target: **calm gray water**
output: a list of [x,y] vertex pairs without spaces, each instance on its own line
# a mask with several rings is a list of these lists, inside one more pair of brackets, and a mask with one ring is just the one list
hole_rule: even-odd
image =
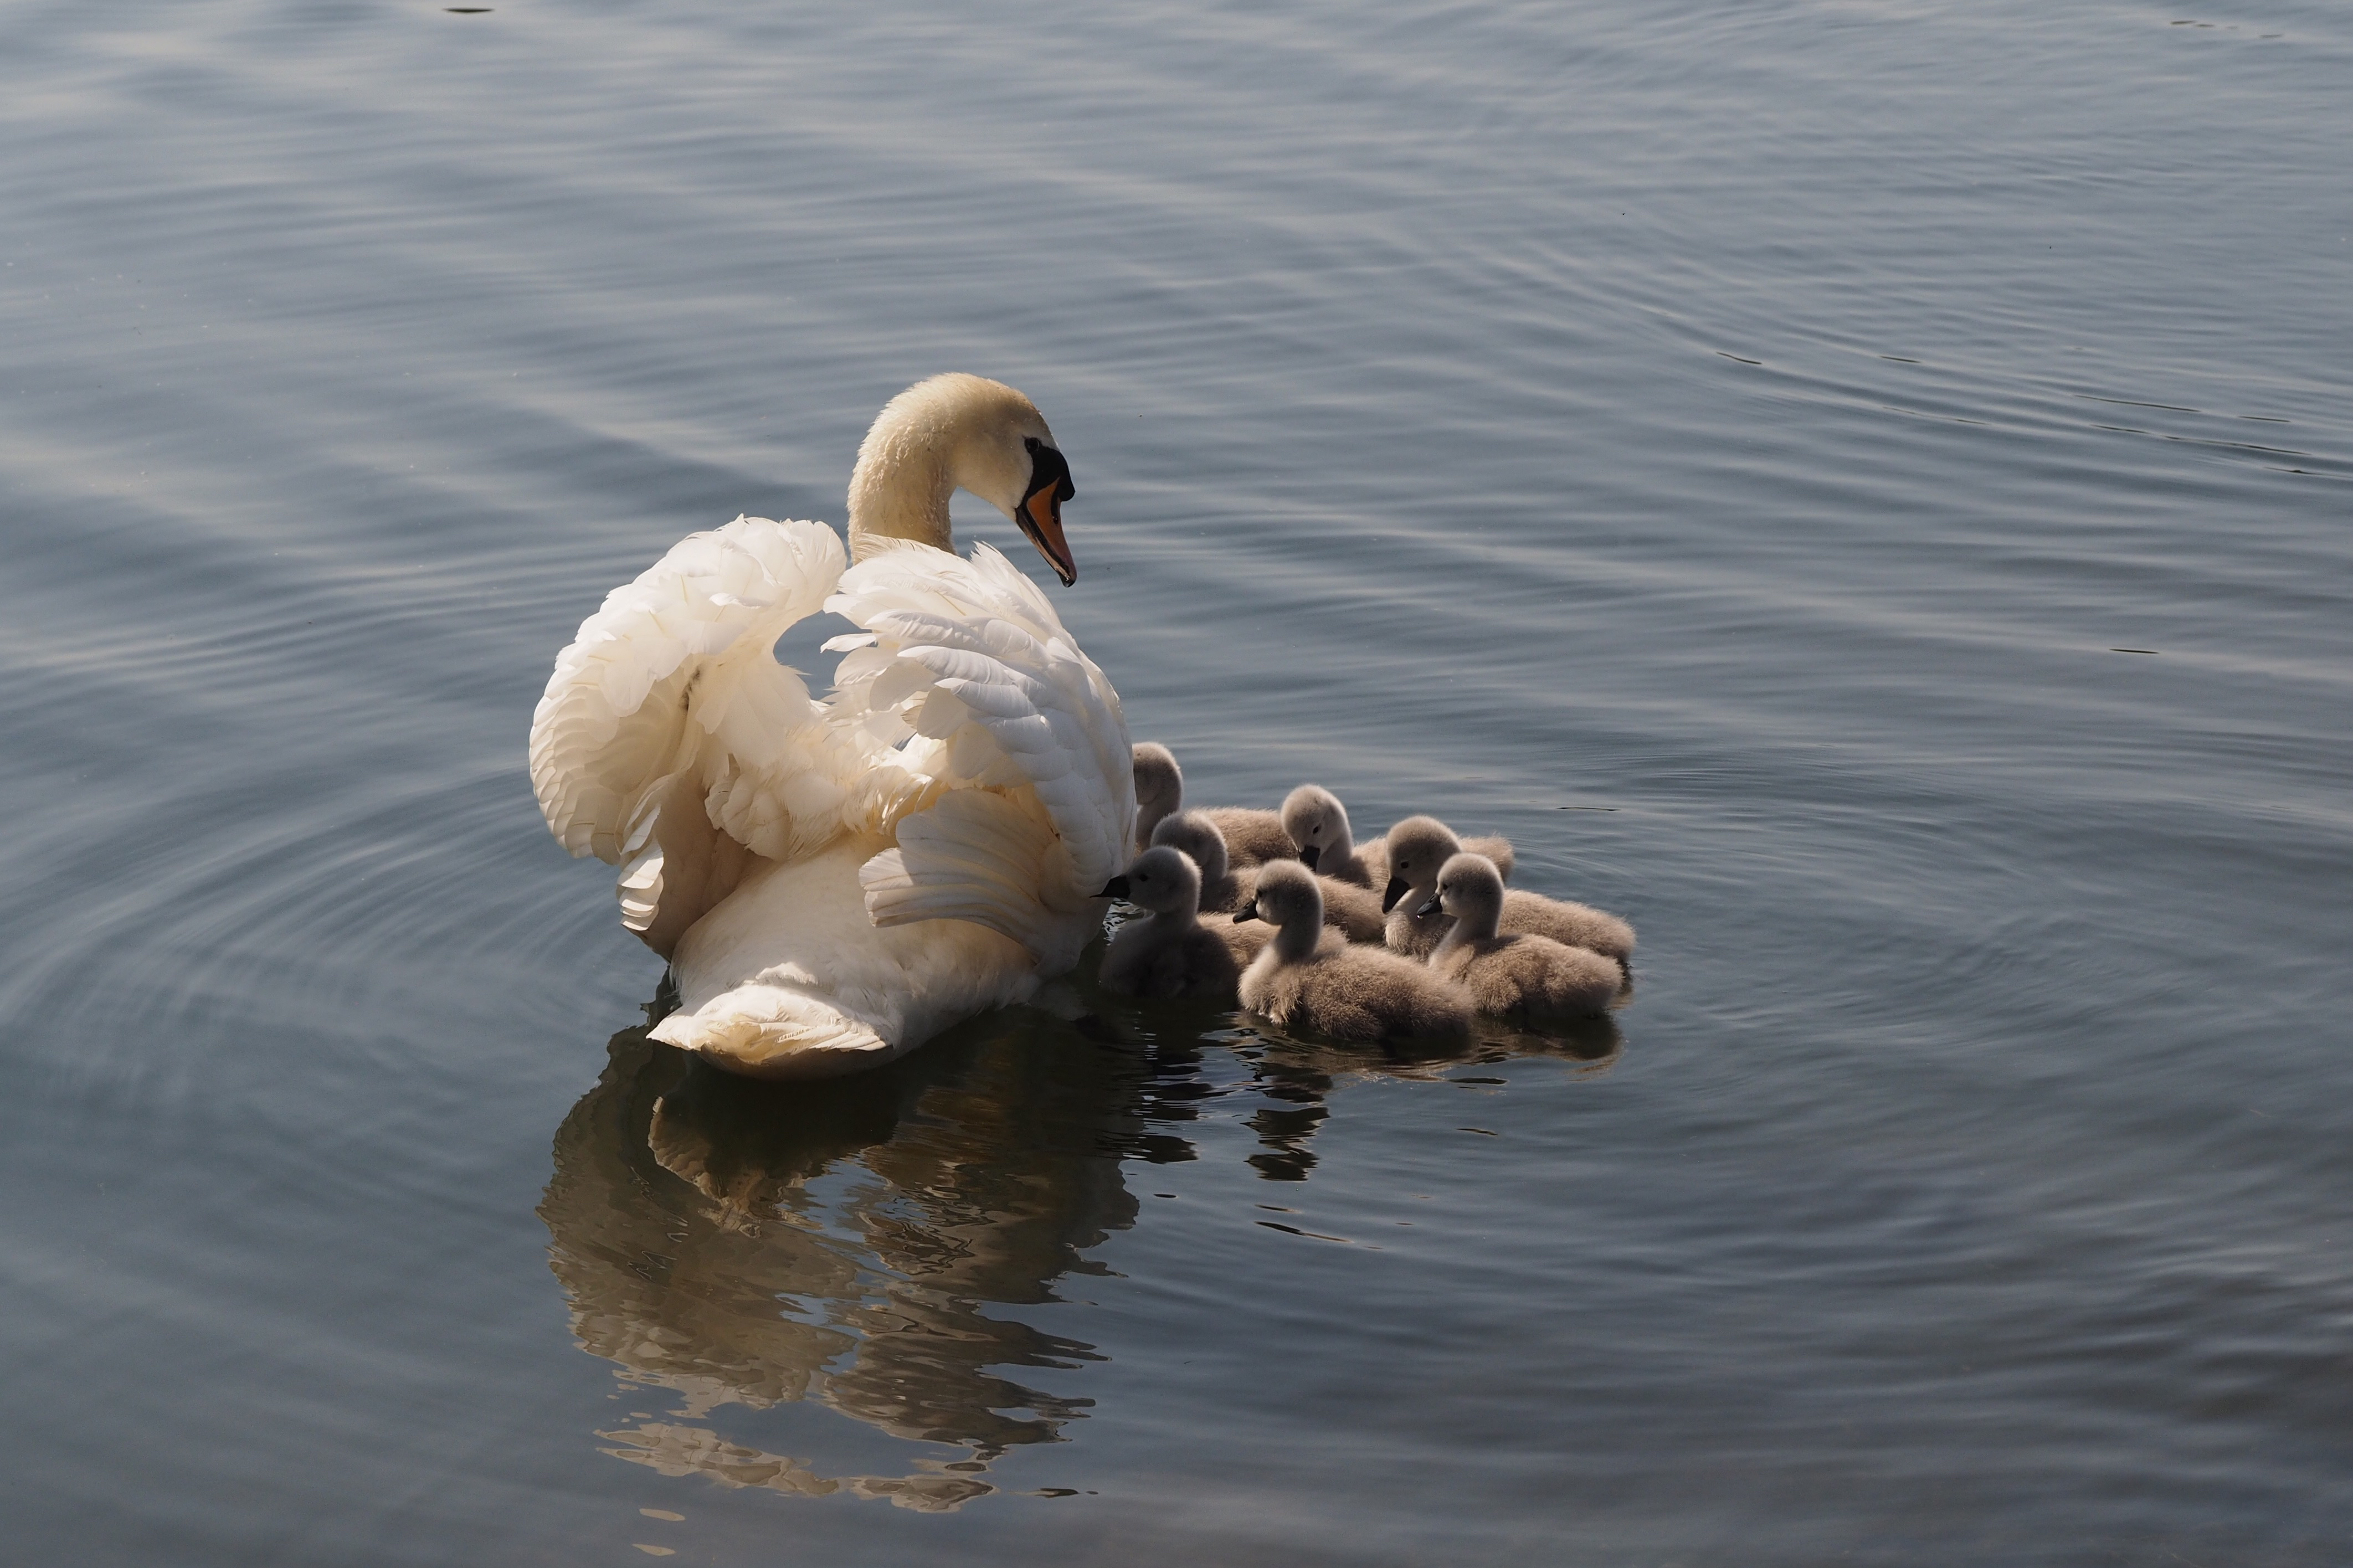
[[[2353,1560],[2353,15],[2323,0],[1675,4],[797,8],[495,0],[486,15],[375,0],[20,0],[0,8],[0,770],[11,833],[0,981],[0,1502],[12,1556],[77,1564],[806,1563],[2337,1565]],[[794,1094],[708,1077],[638,1034],[660,966],[617,927],[606,871],[567,861],[539,823],[522,765],[530,708],[577,620],[681,534],[746,511],[837,520],[856,439],[888,395],[944,367],[1009,379],[1044,407],[1074,466],[1080,584],[1055,602],[1205,800],[1266,801],[1314,776],[1375,827],[1419,807],[1518,841],[1525,883],[1624,910],[1642,930],[1639,995],[1613,1027],[1428,1062],[1351,1056],[1072,988],[961,1030],[882,1076]],[[965,538],[1020,541],[979,507]]]

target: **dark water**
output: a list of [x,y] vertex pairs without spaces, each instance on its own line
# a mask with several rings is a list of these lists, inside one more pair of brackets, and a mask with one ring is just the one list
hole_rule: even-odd
[[[10,837],[0,1010],[5,1518],[24,1562],[199,1563],[792,1562],[2338,1564],[2353,1560],[2352,983],[2353,16],[2316,0],[2179,13],[2131,3],[798,9],[496,1],[487,15],[353,0],[48,4],[0,11],[0,760]],[[1613,1029],[1426,1062],[1352,1057],[1071,990],[963,1029],[882,1076],[793,1095],[708,1078],[634,1034],[659,967],[617,926],[606,873],[566,861],[539,824],[521,765],[526,721],[554,653],[602,594],[686,531],[748,511],[836,519],[856,438],[885,396],[942,367],[1012,380],[1044,407],[1077,471],[1067,620],[1208,799],[1263,800],[1312,775],[1377,826],[1417,807],[1516,838],[1526,882],[1626,911],[1642,930],[1639,996]]]

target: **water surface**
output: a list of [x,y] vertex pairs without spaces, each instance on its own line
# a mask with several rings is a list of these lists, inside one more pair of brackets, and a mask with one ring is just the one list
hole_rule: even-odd
[[[0,982],[6,1517],[26,1556],[96,1563],[990,1562],[2337,1564],[2353,1555],[2346,931],[2352,930],[2353,420],[2352,23],[2311,2],[2179,15],[2132,4],[909,8],[856,16],[709,6],[191,2],[0,11],[1,768],[15,839]],[[1374,827],[1420,808],[1516,840],[1526,883],[1623,910],[1642,931],[1638,998],[1612,1026],[1558,1042],[1495,1035],[1455,1059],[1373,1058],[1064,986],[860,1081],[795,1094],[712,1079],[638,1033],[660,966],[617,927],[602,868],[567,862],[539,824],[521,763],[531,704],[578,619],[680,535],[745,512],[836,519],[858,436],[892,392],[944,367],[1001,376],[1037,398],[1074,464],[1072,628],[1207,799],[1264,802],[1314,776]],[[965,537],[1019,546],[1002,519],[959,506]]]

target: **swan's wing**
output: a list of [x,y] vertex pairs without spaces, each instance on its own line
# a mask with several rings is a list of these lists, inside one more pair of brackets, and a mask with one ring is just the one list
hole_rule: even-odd
[[842,831],[853,796],[862,800],[881,743],[836,726],[797,673],[775,660],[774,641],[793,624],[818,610],[841,576],[846,558],[839,537],[819,523],[747,518],[683,540],[636,580],[614,591],[560,656],[533,718],[529,755],[534,791],[550,828],[573,854],[630,865],[621,886],[626,922],[644,934],[659,926],[672,941],[691,913],[662,906],[664,889],[706,908],[731,887],[744,851],[781,860],[807,855]]
[[871,917],[881,926],[943,917],[978,921],[1021,942],[1047,965],[1070,963],[1092,929],[1095,894],[1122,866],[1134,812],[1132,749],[1118,697],[1100,669],[1078,649],[1041,592],[986,544],[967,561],[933,549],[892,549],[850,569],[828,607],[869,629],[872,640],[846,658],[837,677],[836,721],[888,742],[904,740],[902,757],[933,786],[879,827],[893,833],[897,847],[872,858],[860,873]]

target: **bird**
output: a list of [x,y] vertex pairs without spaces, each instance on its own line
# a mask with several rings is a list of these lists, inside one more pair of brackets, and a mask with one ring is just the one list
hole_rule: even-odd
[[[1401,820],[1385,836],[1390,876],[1384,892],[1385,942],[1389,950],[1412,957],[1426,957],[1446,933],[1452,919],[1431,902],[1443,868],[1454,855],[1465,852],[1482,853],[1482,839],[1461,840],[1442,823],[1425,815]],[[1505,934],[1540,934],[1565,944],[1599,952],[1626,968],[1635,946],[1635,931],[1624,920],[1579,903],[1549,899],[1514,888],[1504,893],[1500,911],[1500,931]]]
[[1162,818],[1151,832],[1150,844],[1174,847],[1192,859],[1198,869],[1200,879],[1199,910],[1203,913],[1230,913],[1248,895],[1248,883],[1231,870],[1225,837],[1207,812],[1184,809]]
[[1098,973],[1101,984],[1113,991],[1133,995],[1235,1003],[1240,965],[1233,948],[1199,921],[1200,870],[1190,857],[1166,843],[1145,850],[1103,887],[1103,897],[1125,900],[1148,912],[1120,926],[1109,942]]
[[1368,1043],[1396,1038],[1460,1039],[1467,1034],[1472,1011],[1467,993],[1433,971],[1377,948],[1342,943],[1324,925],[1321,880],[1302,865],[1277,860],[1259,868],[1252,898],[1233,918],[1238,922],[1259,919],[1277,927],[1273,939],[1243,973],[1238,991],[1242,1005],[1287,1029],[1317,1033],[1343,1040]]
[[[1134,747],[1133,775],[1137,805],[1135,843],[1139,849],[1149,846],[1159,822],[1183,808],[1183,773],[1172,752],[1162,743],[1146,742]],[[1243,806],[1201,808],[1219,828],[1226,842],[1231,869],[1250,869],[1270,859],[1296,858],[1296,852],[1278,813]]]
[[[1387,837],[1377,837],[1360,846],[1354,843],[1346,808],[1334,793],[1319,784],[1303,784],[1287,795],[1281,810],[1282,822],[1302,861],[1320,874],[1371,889],[1384,887],[1390,876]],[[1509,840],[1500,837],[1482,837],[1470,841],[1469,847],[1490,856],[1508,881],[1516,858]]]
[[[823,1078],[885,1063],[965,1016],[1030,997],[1044,979],[1069,970],[1103,924],[1100,889],[1125,861],[1134,813],[1131,740],[1114,688],[1064,627],[1044,593],[988,544],[955,554],[948,499],[958,489],[978,495],[1017,523],[1065,586],[1077,580],[1060,508],[1075,495],[1067,461],[1035,404],[1010,385],[950,374],[919,382],[888,402],[861,442],[848,494],[848,543],[823,523],[749,517],[686,538],[588,616],[558,660],[532,721],[529,769],[545,822],[568,850],[617,865],[623,923],[669,962],[680,1005],[651,1034],[733,1072],[765,1078]],[[841,658],[825,700],[773,656],[780,634],[822,608],[860,628],[823,645]]]
[[1480,1014],[1533,1021],[1601,1015],[1619,994],[1623,976],[1620,964],[1602,954],[1533,934],[1498,934],[1497,921],[1504,903],[1504,885],[1493,861],[1473,853],[1459,853],[1447,859],[1438,879],[1435,900],[1454,923],[1426,961],[1431,971],[1466,989]]

